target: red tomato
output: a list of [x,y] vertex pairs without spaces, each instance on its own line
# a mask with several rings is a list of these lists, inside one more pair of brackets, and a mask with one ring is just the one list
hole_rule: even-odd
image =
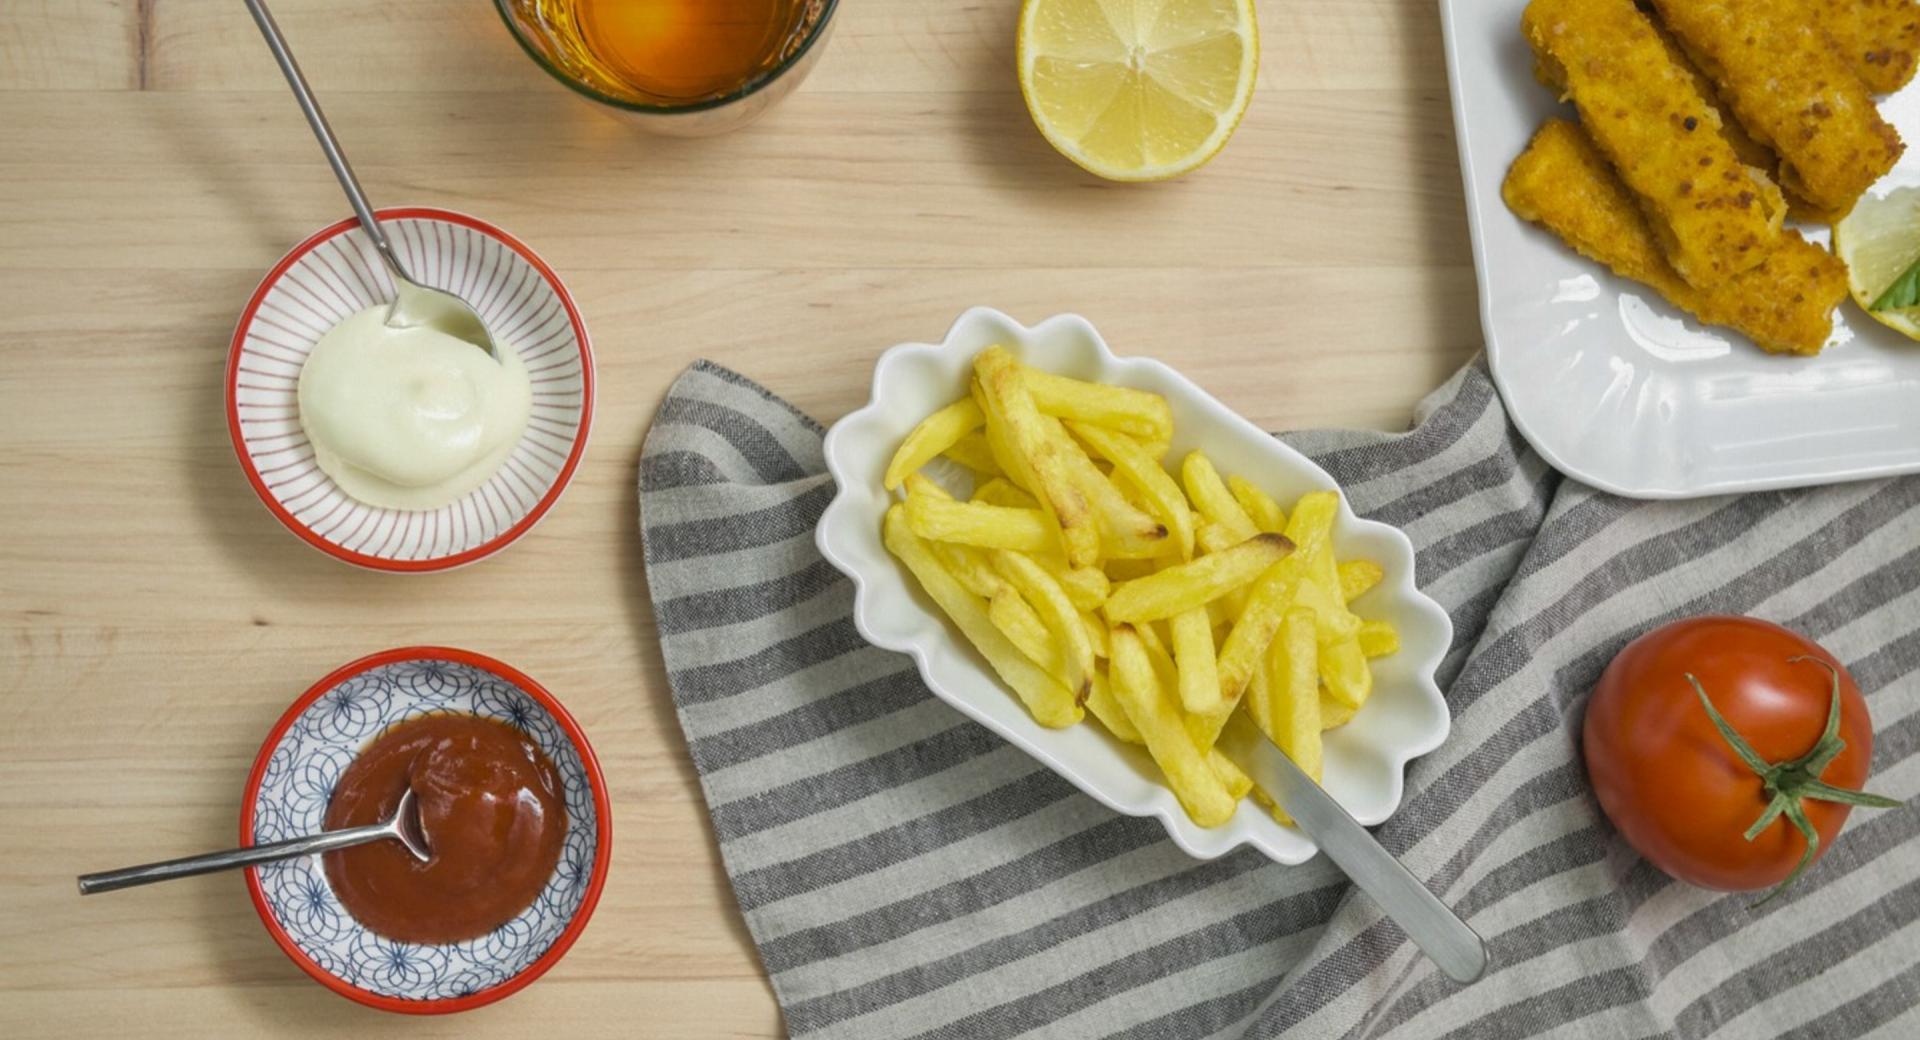
[[[1584,722],[1584,755],[1593,789],[1606,814],[1632,846],[1657,867],[1680,880],[1712,889],[1744,891],[1774,886],[1788,877],[1801,860],[1807,843],[1784,814],[1749,842],[1743,836],[1772,801],[1759,777],[1716,728],[1686,676],[1691,673],[1732,728],[1769,764],[1801,758],[1820,740],[1826,723],[1834,679],[1822,660],[1838,671],[1842,711],[1839,734],[1846,745],[1818,777],[1829,785],[1857,791],[1865,781],[1872,753],[1872,727],[1865,701],[1842,665],[1820,646],[1779,625],[1749,617],[1707,616],[1667,624],[1632,641],[1612,660],[1591,697]],[[1848,805],[1808,797],[1800,803],[1820,837],[1816,858],[1829,849],[1851,811]]]

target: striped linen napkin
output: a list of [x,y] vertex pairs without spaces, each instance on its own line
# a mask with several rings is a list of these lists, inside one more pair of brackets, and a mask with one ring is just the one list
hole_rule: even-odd
[[674,384],[649,434],[639,472],[645,555],[665,664],[731,882],[793,1035],[842,1038],[1139,1037],[1801,1037],[1920,1037],[1920,812],[1855,812],[1840,843],[1793,889],[1764,908],[1674,882],[1640,860],[1599,815],[1576,750],[1584,697],[1616,649],[1656,623],[1710,611],[1772,618],[1824,643],[1852,669],[1879,726],[1870,789],[1906,800],[1920,793],[1920,590],[1920,477],[1684,502],[1634,503],[1561,478],[1517,436],[1480,361],[1424,401],[1408,434],[1332,431],[1285,435],[1339,480],[1360,514],[1401,527],[1417,546],[1418,584],[1451,611],[1458,632],[1441,677],[1455,721],[1449,742],[1410,767],[1404,805],[1376,835],[1489,939],[1491,974],[1468,988],[1447,981],[1322,858],[1288,869],[1245,849],[1208,863],[1178,852],[1155,821],[1117,816],[930,695],[907,657],[864,645],[851,620],[851,585],[816,553],[811,529],[834,490],[822,464],[822,427],[744,377],[704,362]]

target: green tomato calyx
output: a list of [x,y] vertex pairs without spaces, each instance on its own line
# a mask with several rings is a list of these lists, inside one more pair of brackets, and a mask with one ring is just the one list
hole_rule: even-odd
[[1802,655],[1788,658],[1789,662],[1811,661],[1827,669],[1832,682],[1826,726],[1819,740],[1801,757],[1772,764],[1763,759],[1717,710],[1696,676],[1686,673],[1713,725],[1734,752],[1762,781],[1770,802],[1743,836],[1749,843],[1783,815],[1802,834],[1806,844],[1801,859],[1783,881],[1752,906],[1756,908],[1772,900],[1796,881],[1818,853],[1820,837],[1804,812],[1804,800],[1809,798],[1850,805],[1877,808],[1900,808],[1904,803],[1890,798],[1828,785],[1820,776],[1847,745],[1839,734],[1841,715],[1840,675],[1838,669],[1825,659]]

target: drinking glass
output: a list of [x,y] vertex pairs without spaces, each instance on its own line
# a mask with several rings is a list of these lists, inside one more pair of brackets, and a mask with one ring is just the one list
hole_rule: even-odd
[[800,84],[821,55],[839,0],[495,0],[495,6],[513,36],[540,67],[578,94],[616,110],[646,130],[677,136],[701,136],[727,132],[751,122]]

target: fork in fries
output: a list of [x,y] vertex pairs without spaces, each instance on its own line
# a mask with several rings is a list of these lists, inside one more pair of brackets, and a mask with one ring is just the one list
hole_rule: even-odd
[[[1075,725],[1089,713],[1117,740],[1144,745],[1188,815],[1201,826],[1223,825],[1249,795],[1290,821],[1214,744],[1234,711],[1242,711],[1311,776],[1321,778],[1322,732],[1350,721],[1372,693],[1371,658],[1396,652],[1399,637],[1389,623],[1357,617],[1349,607],[1384,577],[1371,560],[1338,560],[1332,540],[1338,493],[1310,492],[1286,508],[1247,478],[1222,475],[1199,450],[1179,460],[1176,474],[1164,463],[1174,431],[1168,401],[1150,392],[1081,381],[1029,368],[997,345],[976,356],[970,394],[930,415],[904,439],[884,474],[885,488],[904,494],[885,514],[884,541],[1038,721],[1049,728]],[[943,456],[977,475],[972,495],[962,501],[918,471]]]

